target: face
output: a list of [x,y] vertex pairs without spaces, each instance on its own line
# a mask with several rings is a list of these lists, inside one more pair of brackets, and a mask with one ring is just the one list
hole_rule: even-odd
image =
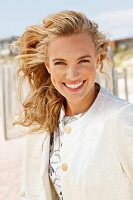
[[88,99],[94,85],[96,77],[96,70],[98,65],[99,59],[97,55],[96,54],[94,45],[90,36],[86,33],[79,33],[81,34],[76,34],[71,36],[63,37],[58,38],[50,42],[48,48],[48,63],[46,63],[47,70],[48,70],[51,76],[51,80],[54,86],[58,91],[59,93],[63,95],[70,104],[78,102],[83,104],[86,100],[87,99]]

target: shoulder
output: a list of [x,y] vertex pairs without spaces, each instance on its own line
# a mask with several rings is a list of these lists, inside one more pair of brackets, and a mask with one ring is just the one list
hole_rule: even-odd
[[121,108],[118,113],[117,116],[116,121],[116,125],[121,132],[124,132],[124,130],[128,130],[129,133],[129,130],[133,137],[133,104],[127,103],[129,104],[127,104],[122,107]]
[[102,103],[102,105],[104,108],[104,110],[106,110],[110,111],[116,115],[120,115],[121,112],[121,114],[129,111],[130,109],[130,113],[133,107],[133,105],[127,101],[118,97],[119,96],[116,96],[111,92],[101,87],[100,92],[101,99]]

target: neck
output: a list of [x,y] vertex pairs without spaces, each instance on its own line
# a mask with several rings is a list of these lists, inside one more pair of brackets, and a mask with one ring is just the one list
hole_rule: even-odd
[[71,116],[79,114],[87,111],[91,106],[95,100],[99,91],[96,87],[98,85],[94,85],[94,86],[89,93],[89,96],[87,97],[83,100],[82,99],[82,103],[81,101],[76,101],[69,103],[70,102],[66,102],[65,111],[65,115],[67,116]]

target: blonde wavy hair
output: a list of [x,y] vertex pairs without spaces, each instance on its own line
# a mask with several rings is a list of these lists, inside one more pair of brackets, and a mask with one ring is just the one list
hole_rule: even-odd
[[18,54],[16,57],[19,67],[18,73],[20,76],[20,85],[19,89],[20,93],[25,79],[27,79],[30,86],[30,90],[29,94],[23,102],[22,101],[23,110],[20,114],[18,119],[14,124],[22,125],[27,127],[32,126],[32,132],[42,130],[46,130],[50,134],[54,132],[58,125],[58,118],[60,110],[64,102],[64,98],[54,87],[51,81],[50,75],[47,70],[45,66],[45,62],[48,59],[47,50],[49,42],[56,38],[64,36],[68,36],[79,33],[83,32],[87,32],[91,36],[95,46],[96,52],[100,57],[100,64],[99,69],[101,73],[104,71],[104,62],[109,60],[108,54],[110,42],[106,37],[106,35],[98,30],[98,25],[94,22],[90,20],[83,14],[79,12],[71,11],[63,11],[50,15],[49,15],[44,19],[42,24],[29,26],[20,38],[12,45],[18,49]]

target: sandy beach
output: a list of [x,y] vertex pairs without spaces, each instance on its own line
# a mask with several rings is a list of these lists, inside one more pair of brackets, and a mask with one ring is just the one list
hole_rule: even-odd
[[[4,140],[1,128],[0,130],[0,200],[19,200],[19,195],[21,179],[22,167],[22,161],[24,145],[24,137],[19,138],[11,140]],[[0,117],[0,121],[1,123],[1,119]],[[2,127],[1,125],[0,123],[0,127]]]

